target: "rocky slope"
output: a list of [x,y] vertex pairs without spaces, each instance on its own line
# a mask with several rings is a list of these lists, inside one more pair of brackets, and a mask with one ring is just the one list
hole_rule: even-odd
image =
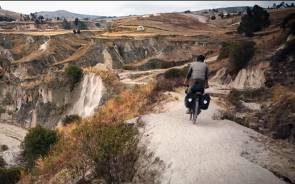
[[[69,110],[77,108],[75,104],[75,100],[81,101],[89,99],[79,99],[79,92],[83,95],[85,88],[95,80],[87,75],[81,80],[81,85],[77,85],[75,89],[71,90],[69,83],[63,72],[64,66],[71,64],[78,65],[83,68],[94,67],[100,63],[107,65],[108,68],[118,69],[128,64],[137,63],[147,58],[160,58],[165,62],[177,62],[180,60],[190,60],[195,42],[183,40],[171,40],[163,38],[144,38],[138,39],[121,37],[110,39],[97,37],[94,33],[86,32],[78,36],[71,34],[48,36],[38,36],[26,35],[4,34],[0,35],[1,53],[1,99],[1,120],[7,122],[20,124],[21,126],[30,127],[40,123],[48,127],[54,127],[66,113],[77,113],[77,110]],[[170,56],[176,51],[181,52],[181,50],[187,54],[174,57]],[[99,104],[99,100],[95,99],[96,103]],[[90,114],[85,112],[83,115]],[[97,83],[98,86],[102,85]]]
[[229,100],[228,109],[225,113],[225,118],[229,118],[239,122],[244,125],[250,127],[274,138],[279,139],[284,139],[294,144],[294,101],[294,34],[287,28],[279,28],[275,27],[284,20],[275,19],[271,26],[250,39],[256,42],[256,52],[248,66],[242,69],[235,75],[230,75],[227,67],[231,64],[224,65],[218,70],[212,80],[216,84],[222,85],[233,90],[227,98]]

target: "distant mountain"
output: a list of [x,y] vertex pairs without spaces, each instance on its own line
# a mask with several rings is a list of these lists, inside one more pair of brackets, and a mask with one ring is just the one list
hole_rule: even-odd
[[115,17],[103,16],[89,15],[74,13],[64,10],[59,10],[55,11],[43,11],[37,12],[38,17],[40,15],[41,15],[45,18],[54,18],[58,17],[62,18],[71,19],[77,18],[81,19],[85,19],[85,18],[93,20],[96,19],[106,19],[113,18]]
[[[235,13],[242,12],[246,11],[246,10],[248,6],[239,6],[235,7],[225,7],[219,8],[209,9],[205,9],[197,11],[192,11],[195,12],[209,12],[207,11],[211,12],[210,11],[220,12]],[[190,12],[189,9],[188,11],[184,11],[186,12]]]
[[238,7],[231,7],[217,8],[218,11],[225,11],[229,13],[233,13],[242,12],[246,11],[246,10],[248,6],[240,6]]

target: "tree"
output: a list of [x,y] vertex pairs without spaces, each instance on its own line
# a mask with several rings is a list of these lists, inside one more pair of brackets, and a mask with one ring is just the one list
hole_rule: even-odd
[[274,9],[278,8],[277,7],[276,3],[273,3],[272,8]]
[[79,24],[79,29],[82,30],[87,30],[88,28],[87,23],[82,21],[80,21]]
[[67,30],[71,29],[72,26],[71,25],[67,20],[67,19],[64,18],[62,24],[62,28]]
[[30,19],[30,15],[23,15],[23,20],[25,21],[29,21]]
[[41,14],[39,17],[37,12],[33,13],[30,13],[31,20],[35,22],[34,23],[38,25],[44,23],[44,18]]
[[96,27],[101,27],[101,24],[97,22],[96,24],[95,22]]
[[43,17],[45,16],[42,15],[38,16],[38,18],[39,20],[43,20],[45,18]]
[[287,15],[282,22],[280,26],[282,28],[285,30],[286,30],[290,33],[294,35],[295,33],[295,21],[293,21],[295,18],[295,13],[290,13],[292,14]]
[[65,73],[70,82],[71,86],[71,89],[73,89],[74,85],[81,80],[81,79],[83,75],[83,71],[82,70],[79,66],[75,65],[68,65],[65,69]]
[[35,20],[37,17],[37,13],[30,13],[30,16],[31,20]]
[[22,145],[24,150],[24,157],[27,163],[27,167],[30,169],[34,166],[35,160],[39,158],[41,156],[45,156],[48,152],[51,146],[55,144],[58,140],[59,137],[57,131],[48,129],[43,127],[39,125],[38,125],[34,128],[30,129],[26,136],[25,137]]
[[37,16],[39,17],[37,18],[39,23],[44,23],[44,16],[40,15],[41,16]]
[[259,6],[257,5],[255,5],[252,10],[248,7],[247,10],[247,14],[242,17],[241,22],[238,28],[238,33],[242,34],[243,33],[247,36],[252,36],[254,32],[256,32],[261,30],[264,28],[269,26],[270,25],[270,21],[268,12]]

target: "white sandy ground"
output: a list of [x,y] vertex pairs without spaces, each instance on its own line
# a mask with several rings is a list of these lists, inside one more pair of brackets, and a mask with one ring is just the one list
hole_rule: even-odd
[[7,145],[9,149],[3,152],[0,152],[0,154],[9,166],[12,166],[17,165],[16,161],[21,151],[20,146],[21,142],[24,138],[26,134],[27,130],[24,129],[13,125],[2,123],[0,123],[0,145]]
[[270,156],[262,143],[255,141],[262,135],[250,129],[228,120],[213,120],[212,118],[218,111],[218,106],[212,101],[208,110],[202,112],[195,125],[190,121],[188,116],[185,112],[183,101],[184,93],[177,93],[179,100],[174,101],[167,104],[164,109],[165,113],[153,114],[142,116],[145,123],[145,130],[141,141],[147,143],[147,150],[154,152],[154,156],[163,161],[165,169],[161,171],[160,183],[164,184],[168,183],[173,184],[279,184],[284,182],[277,177],[271,172],[264,168],[250,161],[243,157],[244,153],[255,155],[257,153],[263,155],[263,159],[271,160]]

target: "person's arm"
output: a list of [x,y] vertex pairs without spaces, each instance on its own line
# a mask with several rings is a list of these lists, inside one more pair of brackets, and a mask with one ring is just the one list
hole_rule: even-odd
[[185,86],[186,85],[188,81],[191,77],[193,71],[190,65],[185,81],[184,82]]
[[208,66],[206,66],[205,77],[205,88],[209,88],[208,79],[209,71]]

